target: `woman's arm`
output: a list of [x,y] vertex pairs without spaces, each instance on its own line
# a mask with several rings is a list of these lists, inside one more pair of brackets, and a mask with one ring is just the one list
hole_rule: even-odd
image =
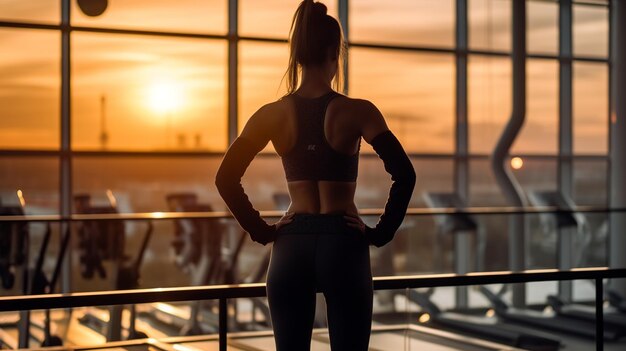
[[404,218],[412,195],[416,180],[416,175],[410,160],[398,140],[388,128],[380,111],[370,102],[363,101],[363,119],[362,134],[364,138],[373,148],[383,162],[386,171],[391,175],[392,183],[384,210],[375,228],[365,227],[365,233],[371,244],[380,247],[391,241]]
[[260,216],[259,212],[252,206],[241,184],[241,179],[247,168],[255,156],[266,146],[270,139],[270,127],[271,109],[266,105],[254,114],[249,120],[241,134],[228,149],[217,172],[215,181],[218,191],[235,218],[244,230],[248,232],[253,240],[264,245],[275,240],[276,226],[267,224]]

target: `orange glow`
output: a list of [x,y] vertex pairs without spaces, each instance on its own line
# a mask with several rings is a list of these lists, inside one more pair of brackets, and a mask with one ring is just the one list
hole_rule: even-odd
[[114,208],[117,208],[117,203],[116,199],[114,195],[110,189],[107,189],[106,194],[107,197],[111,206]]
[[154,82],[149,88],[148,97],[148,104],[156,113],[170,113],[180,108],[183,103],[182,87],[178,84],[174,82],[164,81]]
[[[113,150],[160,150],[164,147],[224,151],[228,143],[228,89],[228,40],[123,35],[77,32],[72,34],[72,147],[77,150],[101,149],[101,134],[109,135],[107,148]],[[451,153],[454,149],[455,64],[453,55],[353,48],[350,60],[350,95],[368,99],[377,105],[408,151],[432,153]],[[59,149],[61,61],[59,32],[3,27],[0,43],[11,54],[0,56],[0,67],[12,73],[0,76],[0,148]],[[364,41],[447,47],[453,45],[454,8],[449,1],[400,1],[360,0],[354,4],[351,38]],[[118,1],[99,17],[85,16],[73,1],[73,23],[80,26],[221,34],[227,33],[226,3],[222,1],[159,1],[138,0],[130,2]],[[511,83],[510,58],[472,57],[468,69],[470,153],[490,152],[510,111]],[[240,127],[261,106],[281,97],[286,90],[280,84],[287,65],[288,47],[284,44],[243,41],[239,44],[238,114]],[[599,123],[607,119],[608,69],[602,64],[577,62],[574,67],[575,152],[606,153],[608,123]],[[514,145],[513,153],[555,152],[558,143],[555,119],[543,116],[554,116],[558,107],[558,62],[529,62],[529,122]],[[248,1],[240,16],[240,35],[286,38],[297,3],[272,0],[268,3]],[[482,49],[510,50],[510,9],[502,4],[487,8],[485,0],[470,5],[473,34],[471,44]],[[608,9],[584,9],[577,12],[585,26],[576,26],[576,50],[604,57],[608,47]],[[59,8],[46,1],[7,0],[0,7],[3,18],[12,21],[59,21]],[[529,27],[529,46],[555,49],[557,33],[554,26],[537,26],[531,21]],[[531,14],[545,9],[554,15],[557,6],[532,4]],[[106,120],[101,115],[100,95],[107,95]],[[330,15],[337,15],[336,2],[326,1]]]
[[430,315],[427,313],[425,313],[421,315],[418,320],[419,320],[419,322],[423,324],[428,322],[430,319]]
[[21,207],[25,207],[25,199],[24,199],[22,190],[17,190],[17,194]]
[[511,159],[511,167],[514,169],[518,170],[522,168],[524,162],[523,162],[522,158],[518,157],[515,157]]

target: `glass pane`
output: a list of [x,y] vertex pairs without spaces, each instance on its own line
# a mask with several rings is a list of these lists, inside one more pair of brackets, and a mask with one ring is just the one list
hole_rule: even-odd
[[573,43],[574,55],[579,56],[591,56],[608,57],[609,25],[609,14],[608,7],[589,6],[579,5],[573,6]]
[[389,1],[375,0],[373,1],[350,1],[349,19],[350,27],[350,40],[357,42],[372,42],[389,44],[454,47],[454,28],[455,12],[454,1],[449,0]]
[[123,213],[165,211],[169,210],[166,198],[167,194],[189,192],[197,193],[198,201],[209,204],[216,210],[225,210],[224,205],[214,185],[215,176],[221,157],[195,158],[121,157],[117,158],[87,157],[76,157],[73,162],[73,194],[90,194],[93,204],[105,206],[110,204],[111,199],[107,192],[114,196],[118,211]]
[[54,214],[58,213],[59,203],[59,163],[57,159],[52,157],[2,157],[0,160],[0,206],[22,206],[18,192],[21,189],[21,196],[24,203],[24,213],[29,214]]
[[16,149],[33,148],[58,148],[60,136],[60,36],[58,32],[52,31],[17,29],[8,29],[2,28],[0,32],[0,46],[4,49],[0,61],[0,118],[0,148]]
[[[241,131],[252,114],[253,114],[262,106],[268,103],[275,101],[286,94],[286,82],[282,80],[287,68],[289,54],[287,45],[281,44],[258,43],[247,41],[241,41],[239,48],[239,95],[239,130]],[[274,149],[270,142],[265,151],[273,151]]]
[[186,32],[215,33],[221,34],[227,32],[227,0],[180,0],[176,1],[162,0],[154,0],[147,2],[140,0],[126,0],[124,1],[109,1],[107,9],[99,16],[88,16],[77,6],[77,2],[72,1],[72,25],[100,27],[110,27],[134,29]]
[[454,146],[454,122],[455,76],[454,59],[453,55],[413,53],[356,48],[350,50],[350,96],[371,100],[381,110],[387,122],[407,151],[418,152],[452,153]]
[[574,62],[573,67],[573,126],[574,132],[573,139],[574,153],[591,154],[607,154],[608,152],[608,76],[608,65],[602,64],[579,62]]
[[60,5],[59,0],[31,0],[27,1],[21,0],[2,0],[0,3],[0,19],[11,21],[28,21],[45,22],[60,23]]
[[213,40],[179,39],[93,34],[73,33],[73,46],[72,77],[73,147],[78,149],[171,150],[224,150],[226,145],[226,80],[226,42]]
[[[525,158],[523,164],[519,169],[515,169],[514,174],[515,177],[519,182],[525,192],[528,193],[539,191],[552,191],[557,189],[557,165],[556,158],[552,159]],[[493,187],[497,187],[496,183]]]
[[[239,27],[240,35],[247,36],[282,38],[288,38],[289,32],[294,14],[300,2],[301,1],[281,0],[239,0]],[[321,1],[327,6],[329,15],[337,18],[337,1]]]
[[510,117],[511,111],[511,61],[507,58],[478,56],[471,56],[468,61],[468,96],[469,148],[471,153],[488,153],[492,152],[504,126]]
[[469,44],[471,49],[484,50],[511,51],[511,27],[512,23],[511,10],[511,4],[510,0],[468,0],[469,34]]
[[531,53],[541,53],[558,54],[558,2],[532,1],[528,1],[527,4],[527,50]]
[[[363,155],[359,161],[359,168],[358,185],[355,197],[355,201],[358,208],[383,208],[387,199],[391,182],[390,177],[385,170],[382,161],[374,155]],[[427,207],[423,196],[427,192],[449,192],[453,191],[453,162],[449,160],[434,159],[414,157],[412,159],[414,168],[420,181],[416,183],[416,186],[410,204],[411,207]],[[376,224],[375,220],[372,224]]]
[[608,206],[608,183],[609,165],[607,161],[603,159],[593,160],[575,160],[573,164],[574,168],[573,174],[574,180],[573,198],[575,203],[582,206],[600,206],[598,207]]
[[[506,206],[507,202],[497,184],[492,171],[491,164],[488,159],[477,159],[470,161],[470,194],[468,204],[469,207],[492,206]],[[489,216],[496,218],[500,216]]]
[[516,140],[513,144],[512,153],[557,154],[558,150],[558,64],[557,60],[543,60],[529,59],[527,62],[527,105],[526,118],[523,126]]

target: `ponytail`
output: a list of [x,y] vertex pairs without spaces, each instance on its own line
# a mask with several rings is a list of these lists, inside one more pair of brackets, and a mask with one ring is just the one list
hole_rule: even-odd
[[327,8],[323,3],[310,0],[303,0],[294,15],[290,31],[290,52],[288,68],[283,78],[287,77],[287,95],[292,93],[299,87],[301,71],[303,66],[323,64],[328,58],[328,54],[334,54],[338,61],[338,70],[333,82],[335,90],[342,91],[344,82],[343,69],[345,58],[345,47],[341,27],[337,20],[327,14]]

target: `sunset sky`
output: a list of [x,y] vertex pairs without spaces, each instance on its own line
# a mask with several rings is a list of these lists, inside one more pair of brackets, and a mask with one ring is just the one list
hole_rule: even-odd
[[[227,41],[72,32],[72,144],[77,151],[99,149],[101,97],[106,97],[106,125],[109,135],[108,147],[113,150],[200,149],[223,151],[227,145]],[[454,145],[454,55],[352,48],[350,52],[350,95],[371,100],[382,110],[389,124],[411,152],[452,153]],[[59,147],[60,31],[0,28],[0,149],[50,149]],[[452,0],[353,0],[350,4],[350,41],[453,48],[454,43],[454,8]],[[109,0],[109,8],[101,17],[85,17],[76,6],[72,8],[72,25],[225,34],[227,23],[227,0]],[[510,59],[471,56],[469,62],[470,151],[489,153],[510,113]],[[528,114],[526,124],[514,147],[516,152],[557,153],[558,88],[558,65],[556,60],[528,60]],[[608,69],[606,65],[576,62],[574,66],[574,150],[584,153],[605,153],[607,149]],[[242,125],[259,106],[282,96],[285,88],[279,85],[287,63],[287,45],[242,41],[239,45],[239,120]],[[470,46],[476,49],[510,50],[510,2],[506,0],[470,0]],[[299,1],[275,0],[241,0],[239,34],[247,36],[286,38],[292,15]],[[606,8],[574,6],[574,49],[576,55],[606,57],[608,52],[608,12]],[[543,2],[528,2],[528,50],[535,53],[557,53],[557,5]],[[50,0],[3,0],[0,4],[0,20],[59,24],[59,2]],[[337,13],[335,2],[327,2],[331,16]]]

